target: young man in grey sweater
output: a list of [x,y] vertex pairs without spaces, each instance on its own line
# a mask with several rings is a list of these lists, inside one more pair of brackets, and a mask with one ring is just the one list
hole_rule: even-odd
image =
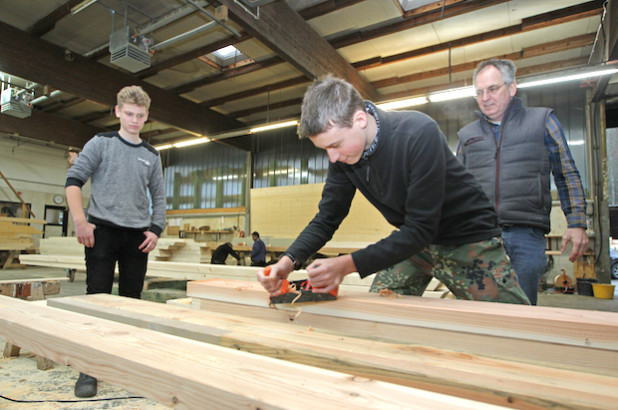
[[[120,131],[99,133],[86,143],[83,150],[68,172],[65,186],[68,206],[74,222],[77,241],[85,246],[87,277],[87,294],[112,292],[116,261],[119,268],[119,295],[140,298],[147,267],[148,253],[155,249],[159,236],[164,228],[166,203],[161,162],[158,151],[140,138],[140,133],[148,117],[150,99],[140,86],[130,86],[122,89],[117,95],[116,115],[120,122]],[[97,394],[97,379],[81,372],[74,389],[77,397],[91,397]],[[82,197],[82,186],[91,179],[92,193],[88,208],[88,217],[84,212]]]

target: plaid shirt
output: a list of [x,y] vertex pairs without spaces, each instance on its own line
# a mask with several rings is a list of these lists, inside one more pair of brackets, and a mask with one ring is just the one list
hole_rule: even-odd
[[560,124],[556,117],[553,113],[548,116],[545,127],[545,145],[547,149],[552,168],[552,172],[557,189],[562,209],[566,217],[569,228],[579,227],[585,229],[587,226],[585,213],[586,203],[580,176],[568,147],[564,133]]

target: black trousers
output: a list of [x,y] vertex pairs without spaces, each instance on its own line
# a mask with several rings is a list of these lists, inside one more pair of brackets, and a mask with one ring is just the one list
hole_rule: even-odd
[[147,268],[148,254],[141,251],[138,247],[145,239],[144,233],[139,230],[116,228],[98,224],[94,232],[95,244],[92,248],[85,247],[85,251],[87,274],[87,294],[102,293],[111,294],[113,284],[115,267],[117,261],[119,272],[119,295],[140,299]]

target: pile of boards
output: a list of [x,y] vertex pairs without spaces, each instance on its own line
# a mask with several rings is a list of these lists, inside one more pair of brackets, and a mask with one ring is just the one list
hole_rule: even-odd
[[1,263],[4,268],[15,266],[12,262],[18,256],[20,251],[29,250],[33,251],[37,248],[35,239],[44,232],[32,225],[43,225],[47,221],[26,218],[4,217],[0,217],[0,251],[6,251]]
[[217,279],[189,282],[186,299],[163,304],[108,295],[87,295],[49,299],[45,305],[0,297],[0,331],[9,342],[169,406],[179,408],[460,408],[479,409],[497,406],[516,408],[613,408],[618,401],[618,313],[431,298],[384,296],[374,293],[341,291],[337,301],[271,306],[267,293],[254,281]]
[[[210,258],[210,248],[202,244],[199,244],[192,239],[183,239],[167,237],[163,237],[158,240],[157,248],[149,254],[149,261],[167,261],[191,263],[200,263],[209,262]],[[42,255],[59,257],[68,256],[84,257],[84,246],[78,243],[77,238],[73,237],[48,237],[40,240],[39,249],[39,253]]]

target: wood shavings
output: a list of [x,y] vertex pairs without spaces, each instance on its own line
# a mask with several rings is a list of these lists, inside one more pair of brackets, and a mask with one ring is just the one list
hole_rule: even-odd
[[[296,320],[301,313],[303,313],[303,309],[302,308],[298,308],[298,312],[296,312],[296,314],[292,320]],[[302,293],[300,292],[299,292],[294,299],[290,305],[290,306],[294,306],[294,302],[295,302],[301,297]]]
[[387,297],[391,298],[395,297],[396,298],[400,298],[401,296],[400,294],[396,293],[389,289],[380,289],[379,294],[380,297]]

